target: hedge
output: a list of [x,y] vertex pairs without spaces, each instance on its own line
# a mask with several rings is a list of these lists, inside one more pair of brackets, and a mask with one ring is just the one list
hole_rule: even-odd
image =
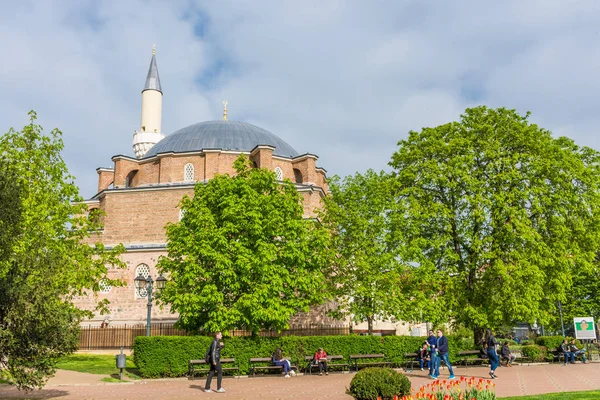
[[[253,357],[269,357],[278,346],[282,348],[284,356],[304,367],[304,356],[313,354],[321,346],[331,355],[342,355],[347,359],[350,354],[372,354],[383,353],[396,365],[401,365],[404,360],[404,353],[415,353],[426,338],[407,336],[351,336],[319,336],[249,337],[233,337],[224,339],[225,347],[222,351],[222,358],[234,357],[238,363],[242,374],[247,374],[249,370],[249,359]],[[152,337],[138,336],[134,343],[134,363],[143,377],[147,378],[184,376],[188,369],[188,361],[192,359],[203,359],[212,338],[201,336],[162,336]],[[472,340],[463,340],[449,336],[450,360],[456,360],[458,351],[472,349]]]
[[[558,349],[562,343],[564,338],[561,336],[539,336],[535,339],[535,343],[539,346],[545,346],[549,350],[554,349]],[[578,345],[576,346],[582,346],[578,339],[574,342]],[[565,339],[569,339],[570,343],[572,338],[568,337]]]

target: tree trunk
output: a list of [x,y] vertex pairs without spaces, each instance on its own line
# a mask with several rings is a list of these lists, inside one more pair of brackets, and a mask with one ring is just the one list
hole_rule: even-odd
[[479,346],[483,344],[485,333],[485,329],[480,327],[474,327],[473,330],[474,344],[475,346]]
[[373,333],[373,318],[371,317],[367,317],[368,329],[368,334],[370,337]]

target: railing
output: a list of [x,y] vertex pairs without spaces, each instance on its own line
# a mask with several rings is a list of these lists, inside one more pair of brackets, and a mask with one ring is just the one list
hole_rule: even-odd
[[[102,328],[97,326],[82,326],[80,331],[79,340],[79,350],[119,349],[120,348],[129,349],[133,348],[135,337],[140,336],[145,336],[146,332],[146,326],[139,324],[137,325],[111,326]],[[346,335],[350,334],[350,330],[348,326],[298,326],[279,332],[271,330],[263,330],[258,335],[264,337],[295,336],[333,336]],[[187,331],[174,328],[173,324],[160,323],[151,325],[151,336],[186,336],[190,335]],[[229,336],[251,336],[252,332],[244,330],[233,330],[229,332]]]

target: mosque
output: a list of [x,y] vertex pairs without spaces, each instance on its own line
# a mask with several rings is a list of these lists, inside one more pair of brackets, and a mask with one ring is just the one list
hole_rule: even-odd
[[[313,217],[316,209],[327,192],[326,171],[316,165],[317,156],[309,153],[301,154],[283,140],[267,130],[248,123],[229,120],[225,101],[222,120],[200,122],[180,129],[168,135],[164,134],[161,127],[163,91],[159,75],[154,48],[142,95],[140,127],[133,134],[133,156],[120,154],[112,157],[112,167],[97,168],[98,178],[97,193],[86,202],[89,210],[96,209],[103,211],[103,229],[91,238],[109,248],[123,243],[126,250],[121,257],[128,268],[110,270],[108,276],[126,281],[126,287],[112,287],[105,282],[100,282],[100,293],[95,297],[82,297],[77,300],[77,306],[92,310],[98,300],[109,299],[111,311],[107,317],[98,315],[86,324],[100,324],[103,320],[113,325],[146,323],[147,291],[135,288],[134,278],[138,276],[157,278],[156,264],[161,255],[166,255],[166,236],[165,225],[169,222],[177,222],[181,217],[179,203],[183,196],[192,195],[196,182],[206,182],[218,174],[234,174],[233,163],[240,154],[246,154],[256,167],[273,170],[278,180],[290,179],[303,198],[304,217]],[[177,317],[168,310],[153,306],[153,322],[174,322]]]
[[[133,133],[133,156],[120,154],[112,157],[112,167],[97,168],[98,178],[97,194],[86,201],[89,210],[98,209],[102,211],[103,229],[92,237],[93,242],[100,242],[109,249],[122,243],[127,250],[120,256],[127,268],[114,268],[109,271],[109,278],[123,280],[127,285],[113,288],[105,281],[100,282],[100,292],[95,296],[79,297],[75,305],[93,311],[97,302],[106,299],[110,301],[109,315],[97,315],[83,324],[117,326],[146,323],[147,295],[145,289],[136,289],[134,279],[138,276],[158,278],[156,267],[159,257],[166,254],[166,223],[178,221],[181,217],[179,202],[185,195],[192,196],[196,182],[206,182],[218,174],[234,174],[233,163],[240,154],[246,154],[256,167],[273,170],[278,180],[290,179],[303,198],[304,218],[314,217],[323,197],[328,193],[326,170],[316,165],[318,157],[310,153],[301,154],[283,140],[267,130],[248,123],[229,120],[225,101],[222,120],[199,122],[165,135],[161,129],[163,91],[158,70],[154,48],[142,93],[140,128]],[[318,324],[330,326],[348,326],[350,320],[336,321],[326,316],[325,309],[332,305],[322,305],[305,314],[301,313],[291,319],[290,326],[302,326]],[[374,328],[380,332],[409,334],[408,324],[377,321]],[[154,306],[152,310],[152,323],[172,323],[178,319],[171,311]],[[421,334],[425,328],[420,325],[411,327],[413,334]],[[355,332],[366,331],[366,323],[354,326]]]

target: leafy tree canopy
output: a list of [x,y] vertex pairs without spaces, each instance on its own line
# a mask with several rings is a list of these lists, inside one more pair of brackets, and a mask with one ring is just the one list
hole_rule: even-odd
[[425,308],[427,316],[431,317],[428,296],[431,292],[430,280],[426,278],[430,274],[418,265],[410,265],[404,261],[407,249],[402,246],[398,234],[394,230],[403,219],[404,205],[395,199],[396,183],[391,176],[383,172],[377,173],[369,169],[365,174],[358,173],[343,180],[336,176],[329,181],[330,195],[324,200],[325,208],[322,217],[325,224],[333,234],[333,241],[337,256],[333,263],[332,286],[340,305],[338,313],[342,315],[350,315],[355,322],[367,322],[369,333],[372,333],[374,320],[403,320],[420,321]]
[[[108,252],[101,246],[89,246],[89,231],[98,227],[86,217],[86,208],[60,154],[63,147],[60,131],[55,129],[48,136],[42,135],[42,128],[35,124],[36,113],[30,112],[31,122],[21,131],[11,130],[0,138],[0,202],[0,319],[0,366],[7,369],[12,383],[23,389],[42,387],[49,376],[53,375],[56,359],[75,350],[77,345],[80,319],[91,313],[77,309],[72,302],[74,296],[86,294],[86,289],[98,290],[99,278],[105,278],[108,265],[120,265],[118,258],[120,248]],[[108,280],[118,286],[116,281]]]
[[158,265],[160,271],[169,274],[170,280],[161,294],[161,300],[179,314],[179,325],[190,330],[203,329],[210,332],[237,328],[258,331],[262,328],[285,329],[293,315],[300,311],[307,311],[309,306],[323,302],[327,296],[324,272],[328,264],[328,233],[316,220],[303,218],[302,200],[293,183],[288,180],[282,183],[277,181],[274,173],[265,169],[252,168],[246,156],[240,156],[234,164],[236,176],[218,175],[206,183],[197,183],[193,198],[183,198],[181,205],[184,215],[179,223],[169,224],[167,228],[168,256],[160,259]]
[[422,255],[421,262],[433,266],[444,280],[438,291],[446,300],[448,317],[459,323],[475,328],[494,327],[515,321],[539,322],[544,323],[555,313],[558,300],[565,301],[571,291],[574,277],[593,268],[600,235],[599,153],[589,148],[578,146],[566,137],[553,138],[550,132],[529,122],[529,114],[522,116],[513,110],[482,107],[466,109],[459,121],[410,133],[408,139],[400,141],[391,161],[400,190],[398,194],[407,205],[406,218],[399,227],[406,239],[407,246],[419,248]]

